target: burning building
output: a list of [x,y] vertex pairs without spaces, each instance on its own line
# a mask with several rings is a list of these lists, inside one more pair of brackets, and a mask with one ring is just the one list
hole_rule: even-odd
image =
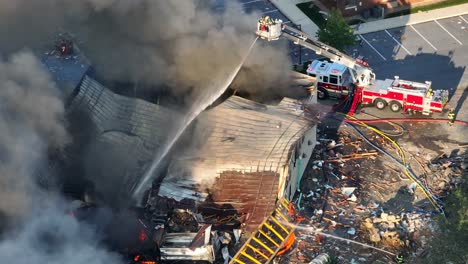
[[[143,205],[147,211],[140,216],[148,222],[148,228],[157,230],[149,233],[161,251],[162,258],[167,260],[184,259],[213,261],[220,250],[225,232],[234,235],[233,230],[245,230],[252,233],[274,210],[278,200],[284,197],[291,200],[295,194],[316,142],[314,124],[306,115],[302,101],[285,98],[275,105],[266,105],[236,96],[231,96],[223,102],[203,112],[187,130],[182,140],[172,152],[164,170],[158,174],[152,188],[144,198]],[[79,178],[91,183],[99,201],[116,206],[130,206],[141,201],[131,201],[130,193],[152,161],[155,152],[169,137],[164,125],[180,117],[175,111],[158,104],[117,94],[93,78],[86,58],[79,51],[65,58],[62,54],[47,56],[43,60],[67,98],[66,110],[75,140],[67,155],[69,159],[64,166],[69,173],[65,182]],[[171,223],[176,219],[190,218],[191,227],[181,233],[170,229]],[[185,210],[190,217],[182,217],[180,210]],[[300,81],[301,85],[311,85],[306,79]],[[220,224],[223,217],[232,219]],[[185,221],[182,226],[187,229]]]
[[180,200],[184,198],[200,200],[201,194],[194,197],[186,196],[188,186],[187,181],[191,180],[193,185],[199,186],[198,191],[204,192],[208,189],[210,203],[228,205],[238,210],[240,214],[246,215],[247,230],[253,231],[272,211],[278,198],[284,197],[292,199],[296,191],[315,144],[315,128],[305,117],[302,105],[295,100],[285,98],[277,105],[264,105],[236,96],[232,96],[219,105],[201,114],[198,118],[194,130],[194,141],[182,151],[174,156],[160,188],[160,195]]
[[[167,124],[179,118],[176,112],[162,105],[117,94],[114,87],[102,79],[120,82],[140,82],[142,86],[171,86],[172,92],[186,101],[203,92],[208,84],[217,89],[217,83],[225,81],[224,77],[236,66],[248,43],[254,38],[251,26],[257,15],[244,14],[240,20],[242,6],[235,2],[221,14],[214,14],[204,1],[188,1],[183,4],[164,1],[140,1],[129,4],[124,1],[61,1],[59,6],[56,1],[35,2],[27,0],[2,3],[1,32],[10,36],[9,41],[1,44],[2,53],[8,54],[23,48],[31,48],[47,67],[55,82],[46,85],[53,88],[53,103],[29,97],[31,106],[40,105],[38,109],[26,107],[33,121],[41,121],[40,132],[49,132],[51,126],[42,119],[35,116],[43,111],[60,110],[54,118],[70,136],[71,144],[60,144],[63,150],[46,150],[47,141],[55,142],[59,136],[44,137],[44,153],[51,151],[56,176],[49,175],[49,167],[39,172],[42,185],[54,185],[53,190],[59,189],[60,202],[68,204],[69,200],[77,198],[117,211],[138,203],[130,198],[132,190],[154,158],[154,154],[168,138]],[[172,150],[165,163],[166,170],[159,172],[154,188],[160,191],[159,195],[152,189],[148,197],[160,196],[159,212],[151,211],[152,201],[144,208],[142,218],[150,220],[149,229],[163,225],[167,231],[174,217],[186,219],[195,225],[190,230],[192,242],[187,244],[189,237],[168,234],[158,245],[163,255],[168,253],[169,244],[176,244],[185,250],[214,244],[207,236],[218,237],[218,242],[228,235],[212,233],[223,229],[206,215],[193,221],[173,213],[182,208],[194,214],[207,212],[200,209],[201,204],[217,206],[223,198],[215,192],[227,186],[222,182],[227,174],[244,175],[250,180],[255,174],[266,181],[253,183],[249,186],[258,189],[258,185],[269,182],[271,189],[266,195],[267,205],[259,215],[265,215],[276,198],[286,192],[291,197],[295,189],[296,178],[290,179],[288,174],[296,168],[302,168],[296,161],[307,154],[292,154],[295,144],[307,130],[299,127],[312,127],[301,118],[299,109],[296,117],[285,104],[277,106],[262,106],[235,96],[231,100],[212,108],[209,113],[221,112],[230,103],[242,102],[254,114],[261,114],[263,107],[267,108],[265,115],[258,120],[259,124],[268,125],[265,120],[272,118],[269,129],[277,126],[277,132],[264,134],[269,137],[250,165],[238,160],[225,166],[216,166],[215,173],[203,172],[208,184],[215,184],[211,189],[203,182],[197,181],[198,173],[205,165],[179,159],[182,150],[198,158],[209,160],[208,153],[194,153],[194,147],[203,145],[203,139],[215,143],[207,131],[211,129],[202,118],[194,122],[185,135],[197,133],[196,141],[189,144],[184,141],[176,145],[184,147]],[[236,90],[254,83],[258,93],[262,89],[280,87],[289,80],[280,74],[291,66],[286,54],[266,46],[252,53],[237,81]],[[171,184],[180,184],[185,176],[188,180],[196,182],[200,196],[193,199],[168,198],[164,193]],[[239,212],[240,218],[235,220],[252,228],[256,224],[252,217],[257,206],[244,210],[229,202],[230,212]],[[32,62],[27,58],[13,72],[13,76],[24,75],[33,79],[28,84],[50,79],[47,73],[35,75],[33,71],[15,71]],[[56,41],[50,41],[47,50],[42,49],[44,39],[54,35],[57,30],[73,32],[74,40],[63,35]],[[236,145],[246,135],[227,135],[223,143]],[[200,234],[206,223],[213,224],[212,232],[206,232],[203,240]],[[80,51],[76,40],[90,58],[86,59]],[[212,119],[219,127],[225,126],[220,119]],[[12,106],[12,114],[17,112],[19,104]],[[29,21],[32,28],[24,28],[24,21]],[[214,161],[222,163],[228,161],[225,157]],[[38,8],[47,12],[37,16]],[[67,219],[72,225],[76,222],[67,215]],[[92,235],[81,244],[94,240]],[[223,151],[210,143],[214,151]],[[249,124],[251,132],[256,129],[254,124]],[[252,135],[251,140],[257,140],[259,135]],[[55,95],[55,83],[60,89]],[[233,124],[246,125],[233,120]],[[295,119],[299,125],[289,123]],[[194,245],[195,240],[205,242]],[[18,94],[10,93],[17,100]],[[274,147],[270,154],[267,147]],[[289,139],[281,138],[281,132]],[[41,166],[49,166],[45,160]],[[246,147],[245,151],[256,151]],[[11,90],[18,92],[18,86]],[[265,157],[265,163],[258,162]]]

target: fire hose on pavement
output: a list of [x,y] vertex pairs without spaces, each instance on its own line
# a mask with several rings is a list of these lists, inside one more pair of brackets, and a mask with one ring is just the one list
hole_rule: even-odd
[[[398,166],[402,168],[406,175],[420,188],[431,203],[440,213],[444,214],[443,206],[442,201],[433,194],[417,177],[411,169],[408,164],[404,153],[402,148],[395,141],[390,138],[384,133],[376,128],[366,124],[367,121],[363,121],[356,118],[343,113],[338,113],[346,117],[342,119],[338,118],[335,119],[342,120],[347,125],[357,132],[364,140],[377,150],[398,164]],[[360,130],[355,127],[355,124],[362,126],[369,129],[377,134],[381,136],[390,142],[396,147],[401,158],[401,161],[394,157],[386,151],[381,148],[374,143],[363,134]],[[390,120],[385,120],[381,122],[387,122]]]
[[[361,119],[357,120],[347,119],[346,122],[355,123],[361,122],[366,123],[373,123],[394,122],[449,122],[449,120],[448,119],[438,118],[381,118],[377,119]],[[468,121],[456,120],[455,119],[453,123],[463,125],[468,125]]]

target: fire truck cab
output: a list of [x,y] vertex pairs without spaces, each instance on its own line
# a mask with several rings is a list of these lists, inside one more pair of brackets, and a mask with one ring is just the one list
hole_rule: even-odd
[[317,79],[317,95],[318,99],[325,99],[330,96],[339,97],[349,94],[349,88],[353,81],[351,74],[347,67],[341,64],[337,63],[333,63],[326,61],[314,60],[308,67],[307,74]]

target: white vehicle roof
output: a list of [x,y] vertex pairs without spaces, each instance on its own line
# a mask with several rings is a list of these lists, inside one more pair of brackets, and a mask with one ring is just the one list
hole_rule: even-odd
[[307,70],[308,75],[309,74],[314,74],[327,75],[331,74],[336,75],[342,75],[346,70],[347,72],[347,67],[341,64],[337,63],[331,63],[327,61],[324,61],[314,60],[309,66]]
[[418,95],[425,95],[427,91],[431,86],[431,82],[422,83],[402,80],[396,76],[395,79],[375,80],[377,81],[366,89],[377,92],[384,92],[388,89],[391,89],[395,91],[401,91],[409,94]]

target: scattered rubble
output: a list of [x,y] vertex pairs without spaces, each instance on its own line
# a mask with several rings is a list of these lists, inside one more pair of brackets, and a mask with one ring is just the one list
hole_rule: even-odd
[[[410,257],[415,257],[426,249],[430,240],[437,232],[437,224],[434,219],[435,211],[418,186],[414,183],[393,163],[375,151],[363,140],[348,129],[341,127],[332,139],[333,128],[323,124],[318,133],[318,142],[301,183],[302,200],[297,200],[302,215],[308,220],[303,224],[317,231],[312,233],[309,229],[298,229],[297,250],[281,263],[309,263],[321,253],[327,253],[338,258],[339,263],[391,263],[395,254],[404,254]],[[456,185],[467,166],[467,154],[436,155],[428,150],[416,148],[406,153],[409,164],[420,180],[438,196],[442,197]],[[396,150],[381,137],[368,133],[370,138],[381,147],[398,157]],[[336,238],[347,239],[365,244],[361,247]],[[365,245],[375,247],[389,253],[370,249]],[[324,236],[320,232],[331,235]]]

